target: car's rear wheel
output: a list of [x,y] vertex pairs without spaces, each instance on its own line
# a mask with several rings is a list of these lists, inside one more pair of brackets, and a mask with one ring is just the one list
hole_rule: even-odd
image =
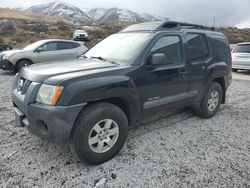
[[18,72],[24,67],[29,66],[33,63],[31,61],[27,60],[22,60],[18,62],[16,67],[16,71]]
[[217,112],[219,108],[222,101],[222,97],[223,93],[222,88],[220,84],[216,82],[213,82],[210,86],[208,90],[205,94],[201,103],[199,107],[195,109],[196,113],[201,117],[206,118],[210,118],[214,116]]
[[238,70],[239,69],[232,68],[232,72],[237,72]]
[[90,106],[82,112],[76,122],[71,135],[71,140],[70,147],[80,160],[95,165],[100,164],[109,160],[115,156],[119,152],[123,146],[126,140],[128,132],[128,121],[126,116],[122,110],[118,107],[114,105],[107,103],[99,103]]

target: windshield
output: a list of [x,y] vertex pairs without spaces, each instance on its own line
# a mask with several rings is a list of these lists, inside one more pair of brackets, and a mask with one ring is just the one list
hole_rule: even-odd
[[45,42],[43,41],[38,41],[36,42],[31,44],[25,47],[23,50],[33,50],[37,48],[43,44]]
[[120,34],[115,34],[105,39],[99,43],[87,52],[85,55],[87,58],[96,57],[101,57],[115,62],[120,63],[132,64],[149,40],[151,39],[152,35],[151,33],[118,33]]
[[241,45],[237,45],[234,51],[234,53],[250,53],[250,44],[239,44]]

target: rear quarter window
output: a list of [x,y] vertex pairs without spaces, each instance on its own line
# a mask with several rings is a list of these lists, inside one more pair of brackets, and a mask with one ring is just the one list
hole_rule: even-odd
[[230,63],[231,59],[231,53],[228,41],[227,40],[224,36],[218,35],[212,35],[211,37],[210,35],[211,46],[212,44],[213,55],[216,61],[219,61],[226,62]]

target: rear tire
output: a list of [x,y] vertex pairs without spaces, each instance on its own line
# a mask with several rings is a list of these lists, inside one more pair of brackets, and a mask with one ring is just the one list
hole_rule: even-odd
[[232,68],[232,72],[237,72],[238,70],[239,69]]
[[216,82],[212,82],[208,90],[205,94],[201,103],[199,107],[195,109],[196,114],[201,117],[207,119],[213,117],[217,112],[219,108],[222,101],[222,97],[223,93],[222,88],[220,84]]
[[16,71],[18,72],[24,67],[29,66],[33,63],[31,61],[27,60],[22,60],[17,63]]
[[112,104],[106,103],[97,103],[86,108],[79,116],[72,131],[70,145],[72,152],[81,160],[93,165],[97,165],[105,162],[109,160],[115,156],[122,148],[126,140],[128,132],[128,121],[126,116],[124,112],[118,107]]

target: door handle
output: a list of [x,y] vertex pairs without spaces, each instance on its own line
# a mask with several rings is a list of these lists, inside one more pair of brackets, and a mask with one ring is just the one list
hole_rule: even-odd
[[186,70],[181,70],[180,72],[180,76],[183,77],[185,77],[189,72]]

